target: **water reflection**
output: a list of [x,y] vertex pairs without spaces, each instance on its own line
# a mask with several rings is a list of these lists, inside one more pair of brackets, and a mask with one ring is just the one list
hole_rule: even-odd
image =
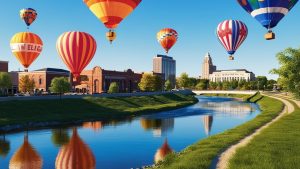
[[9,165],[9,169],[41,169],[43,164],[43,160],[38,153],[34,148],[29,142],[27,132],[24,137],[24,141],[21,147],[15,152],[10,161]]
[[95,169],[96,164],[95,157],[91,150],[90,149],[83,141],[80,137],[78,133],[76,127],[75,129],[74,127],[72,136],[68,144],[64,145],[60,150],[56,158],[56,162],[55,163],[56,169]]
[[0,156],[3,158],[5,158],[8,154],[10,150],[10,143],[7,139],[6,141],[6,138],[4,134],[1,139],[0,137]]
[[156,137],[166,136],[167,133],[172,131],[174,127],[174,118],[168,119],[150,119],[142,118],[140,121],[142,128],[147,131],[150,130],[154,131],[153,132],[153,135]]
[[99,132],[103,127],[103,125],[101,121],[97,121],[95,122],[86,122],[82,124],[83,128],[88,128],[94,130],[95,132]]
[[68,143],[70,139],[69,132],[68,134],[68,129],[52,129],[51,132],[52,133],[51,140],[53,144],[57,147],[60,147]]
[[172,148],[169,146],[168,141],[169,140],[165,139],[164,143],[157,151],[154,157],[155,164],[156,163],[157,163],[163,160],[164,160],[165,157],[173,152]]
[[212,128],[213,120],[213,116],[209,115],[206,115],[201,118],[203,118],[203,122],[206,135],[209,136],[210,136],[210,133]]

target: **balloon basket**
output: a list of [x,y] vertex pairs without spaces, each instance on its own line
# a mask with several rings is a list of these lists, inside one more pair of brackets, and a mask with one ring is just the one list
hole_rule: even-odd
[[265,34],[265,39],[268,40],[274,40],[275,38],[275,33],[271,32],[267,32],[269,33]]
[[107,39],[110,43],[111,45],[112,43],[116,38],[116,33],[114,31],[110,30],[110,31],[106,33],[106,37]]
[[233,61],[234,60],[234,56],[229,56],[229,60]]

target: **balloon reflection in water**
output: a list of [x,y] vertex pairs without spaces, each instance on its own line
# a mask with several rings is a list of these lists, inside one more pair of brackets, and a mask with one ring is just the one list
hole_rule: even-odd
[[43,164],[43,160],[42,159],[38,153],[30,143],[29,143],[27,134],[25,134],[24,138],[24,142],[20,148],[15,152],[10,161],[9,165],[9,169],[41,169]]
[[164,160],[165,157],[173,152],[173,151],[169,145],[167,140],[167,138],[161,148],[158,149],[155,155],[154,159],[155,163],[157,163]]
[[56,169],[95,169],[96,163],[94,155],[90,149],[82,140],[78,134],[77,129],[73,129],[73,134],[69,143],[63,146],[60,150],[58,155],[57,156],[55,166],[56,164]]

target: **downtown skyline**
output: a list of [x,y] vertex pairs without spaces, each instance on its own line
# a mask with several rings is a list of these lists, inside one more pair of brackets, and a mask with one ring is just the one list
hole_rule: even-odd
[[[16,32],[27,31],[25,24],[19,17],[19,10],[23,8],[31,7],[37,10],[38,14],[38,18],[35,23],[31,26],[30,31],[38,34],[44,42],[44,49],[40,56],[32,65],[28,70],[33,70],[46,67],[51,67],[67,69],[57,53],[55,46],[58,36],[64,32],[69,31],[82,31],[90,33],[96,40],[98,44],[98,48],[95,57],[86,69],[99,65],[105,69],[116,70],[124,70],[131,67],[135,72],[152,71],[152,59],[157,54],[164,54],[164,50],[159,44],[156,39],[156,34],[161,28],[170,27],[176,30],[179,34],[179,39],[176,45],[171,49],[170,54],[177,62],[177,75],[183,72],[187,72],[191,76],[198,77],[201,73],[201,65],[206,52],[210,52],[216,65],[221,69],[229,69],[244,68],[254,72],[257,75],[265,75],[271,78],[275,78],[278,76],[268,75],[269,70],[278,66],[277,60],[275,57],[276,53],[283,50],[288,47],[297,47],[299,46],[295,35],[300,28],[300,24],[295,22],[300,13],[297,9],[291,11],[280,23],[274,30],[278,38],[273,41],[265,41],[263,37],[266,31],[259,23],[245,12],[235,0],[229,0],[233,2],[224,3],[221,0],[204,2],[199,2],[196,0],[190,0],[191,3],[183,3],[178,0],[173,1],[173,3],[161,2],[158,0],[146,1],[142,1],[139,7],[127,18],[122,22],[116,31],[118,36],[114,43],[111,45],[106,41],[105,36],[106,28],[89,10],[81,0],[77,0],[72,3],[66,0],[39,1],[33,0],[29,0],[20,2],[17,0],[12,0],[3,4],[5,16],[2,21],[3,26],[0,29],[0,60],[9,61],[9,67],[10,71],[17,70],[24,70],[10,51],[9,42],[11,38]],[[228,55],[225,50],[219,43],[215,34],[216,26],[225,19],[236,19],[244,21],[249,28],[249,33],[248,37],[235,55],[236,61],[228,61]],[[299,8],[296,4],[295,8]]]

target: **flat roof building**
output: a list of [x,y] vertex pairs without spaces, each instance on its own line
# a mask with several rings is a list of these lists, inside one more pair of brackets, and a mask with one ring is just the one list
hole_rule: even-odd
[[164,55],[158,55],[153,58],[153,72],[156,73],[162,74],[164,75],[164,79],[162,80],[166,81],[169,80],[174,88],[176,84],[176,61],[171,57]]

